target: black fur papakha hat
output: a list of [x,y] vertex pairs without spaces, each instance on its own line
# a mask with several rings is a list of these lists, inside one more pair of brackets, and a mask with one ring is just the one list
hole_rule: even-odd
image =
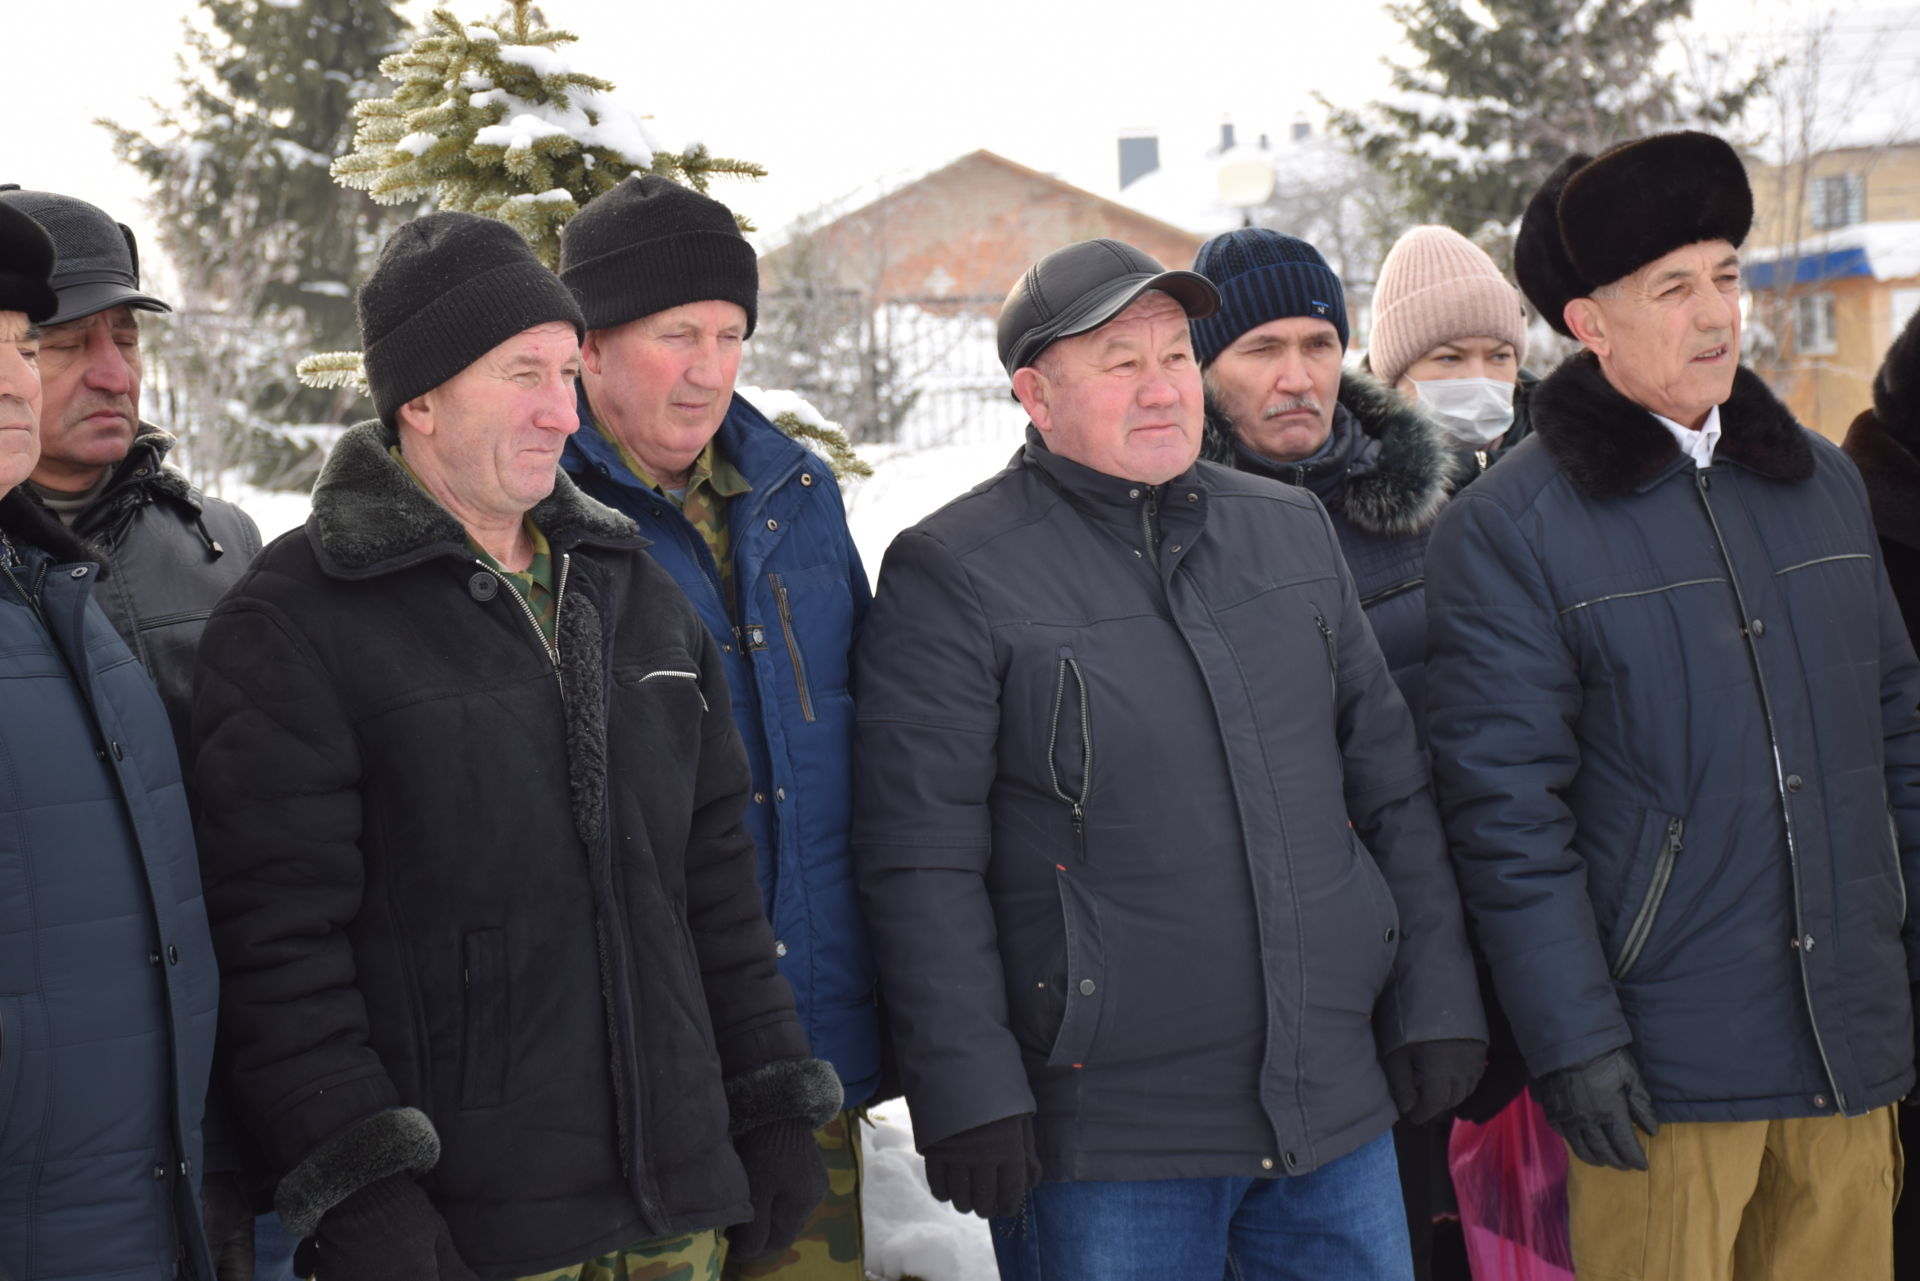
[[1595,157],[1577,153],[1556,167],[1532,198],[1522,218],[1515,246],[1515,274],[1528,299],[1557,332],[1572,337],[1562,317],[1566,303],[1622,278],[1678,248],[1705,241],[1724,240],[1738,248],[1748,234],[1753,220],[1753,198],[1745,167],[1726,141],[1702,132],[1686,131],[1658,135],[1623,143]]

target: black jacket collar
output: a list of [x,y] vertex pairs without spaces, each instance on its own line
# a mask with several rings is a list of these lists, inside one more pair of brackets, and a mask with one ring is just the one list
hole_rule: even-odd
[[1867,490],[1877,532],[1881,538],[1920,551],[1920,457],[1898,437],[1872,408],[1861,413],[1852,424],[1841,447],[1858,467]]
[[[306,525],[307,536],[324,571],[338,578],[362,578],[396,570],[442,555],[468,556],[466,531],[454,516],[434,502],[387,452],[398,438],[379,421],[367,421],[350,428],[335,446],[315,484],[312,513]],[[633,521],[585,496],[563,472],[557,472],[554,491],[529,514],[556,553],[586,543],[636,549],[647,545]]]
[[107,567],[105,557],[85,543],[29,496],[23,484],[12,489],[0,501],[0,526],[24,556],[33,548],[47,554],[58,564],[93,562],[100,564],[99,576],[106,577]]
[[1368,375],[1349,370],[1341,376],[1332,449],[1312,463],[1278,464],[1241,449],[1232,424],[1209,396],[1204,459],[1310,489],[1337,515],[1370,534],[1400,535],[1418,532],[1431,526],[1445,502],[1459,463],[1439,427],[1404,398]]
[[[1607,380],[1594,354],[1585,350],[1567,361],[1536,388],[1531,403],[1532,429],[1576,488],[1593,500],[1616,497],[1648,485],[1678,461],[1681,455],[1671,435],[1648,410],[1627,398]],[[1805,430],[1757,376],[1743,366],[1736,371],[1732,392],[1721,408],[1721,437],[1715,449],[1715,462],[1731,462],[1779,482],[1805,481],[1814,474],[1815,458]]]

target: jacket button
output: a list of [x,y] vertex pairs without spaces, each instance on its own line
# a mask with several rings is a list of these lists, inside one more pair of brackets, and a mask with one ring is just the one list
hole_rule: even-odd
[[161,953],[156,951],[149,954],[149,958],[150,964],[156,967],[160,965],[163,959]]
[[1816,1108],[1825,1109],[1828,1105],[1828,1099],[1822,1094],[1816,1094],[1813,1099],[1813,1104]]
[[1384,941],[1388,943],[1394,942],[1396,938],[1396,929],[1393,927],[1388,927],[1384,932]]
[[776,801],[782,802],[786,800],[786,794],[783,788],[775,788],[775,795]]
[[84,566],[75,567],[71,572],[72,579],[82,579],[87,576],[88,571],[88,567]]
[[1755,638],[1763,637],[1765,633],[1765,626],[1763,621],[1757,618],[1751,621],[1750,628],[1751,633]]
[[1814,950],[1815,944],[1814,936],[1809,933],[1802,938],[1801,945],[1803,951],[1810,952]]
[[1788,775],[1785,781],[1786,790],[1796,793],[1802,789],[1803,783],[1802,777],[1796,774]]
[[1283,1159],[1286,1166],[1289,1170],[1297,1169],[1299,1162],[1295,1152],[1289,1151],[1283,1154]]
[[124,760],[125,753],[123,747],[116,739],[110,742],[110,750],[115,760]]
[[1137,488],[1133,488],[1128,491],[1128,497],[1131,499],[1138,499],[1141,495],[1141,491]]
[[768,518],[766,522],[766,528],[770,531],[777,531],[779,528],[779,523],[777,519],[773,518]]
[[784,958],[788,952],[787,945],[782,941],[777,940],[775,950],[776,957]]
[[484,571],[474,573],[470,578],[468,586],[470,594],[475,600],[483,602],[492,600],[498,592],[498,582],[493,575]]
[[800,476],[800,483],[804,486],[810,487],[814,483],[814,479],[811,473],[803,471]]
[[165,1179],[166,1175],[166,1167],[161,1164],[155,1164],[152,1169],[152,1176],[156,1181]]
[[757,804],[764,804],[766,799],[765,794],[761,792],[755,792],[753,795],[753,801]]
[[1083,979],[1078,986],[1080,993],[1084,996],[1092,996],[1096,990],[1096,985],[1094,981],[1090,979]]
[[1196,492],[1188,492],[1186,495],[1186,499],[1189,503],[1198,502],[1198,496]]
[[1174,554],[1180,553],[1182,549],[1181,545],[1176,544],[1171,547],[1170,552]]
[[180,955],[176,945],[170,945],[167,949],[168,963],[176,965],[179,963]]
[[1271,1157],[1261,1159],[1261,1168],[1265,1170],[1270,1170],[1274,1168],[1274,1162]]

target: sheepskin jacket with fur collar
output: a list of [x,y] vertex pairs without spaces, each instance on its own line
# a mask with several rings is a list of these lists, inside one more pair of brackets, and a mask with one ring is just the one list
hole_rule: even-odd
[[1889,351],[1875,380],[1873,406],[1857,416],[1842,447],[1857,465],[1864,479],[1890,579],[1910,633],[1920,639],[1920,318],[1909,323]]
[[374,422],[347,432],[318,480],[310,522],[268,546],[206,627],[195,708],[208,907],[223,961],[222,1022],[239,1112],[264,1144],[288,1225],[304,1233],[354,1190],[394,1173],[419,1172],[463,1260],[484,1279],[529,1275],[667,1234],[723,1226],[750,1216],[747,1182],[729,1136],[773,1121],[827,1119],[839,1106],[838,1079],[807,1051],[761,907],[752,842],[742,820],[750,783],[714,641],[625,518],[583,496],[563,475],[531,515],[550,542],[559,581],[558,661],[505,582],[467,550],[465,530],[387,455],[393,434]]
[[1438,426],[1401,396],[1366,374],[1350,371],[1342,376],[1329,445],[1320,457],[1301,463],[1277,463],[1244,447],[1229,420],[1209,398],[1203,458],[1311,490],[1323,502],[1332,519],[1364,606],[1397,684],[1420,721],[1425,647],[1424,565],[1427,536],[1452,487],[1459,461]]

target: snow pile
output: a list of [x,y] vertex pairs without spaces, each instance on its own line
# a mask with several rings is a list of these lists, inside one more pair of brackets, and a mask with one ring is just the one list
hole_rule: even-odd
[[850,530],[869,577],[877,579],[885,550],[896,535],[1004,469],[1021,445],[1022,437],[1017,433],[1004,440],[914,450],[862,448],[862,456],[874,466],[873,476],[850,481],[844,486]]
[[884,1106],[873,1113],[874,1128],[864,1132],[863,1222],[866,1242],[866,1268],[870,1276],[889,1281],[908,1275],[927,1281],[998,1281],[987,1222],[975,1216],[960,1214],[928,1192],[923,1159],[915,1152],[905,1106],[898,1103]]
[[808,401],[796,392],[788,390],[772,390],[738,384],[735,390],[770,420],[776,419],[782,415],[790,413],[805,425],[828,429],[838,429],[838,425],[828,420]]

